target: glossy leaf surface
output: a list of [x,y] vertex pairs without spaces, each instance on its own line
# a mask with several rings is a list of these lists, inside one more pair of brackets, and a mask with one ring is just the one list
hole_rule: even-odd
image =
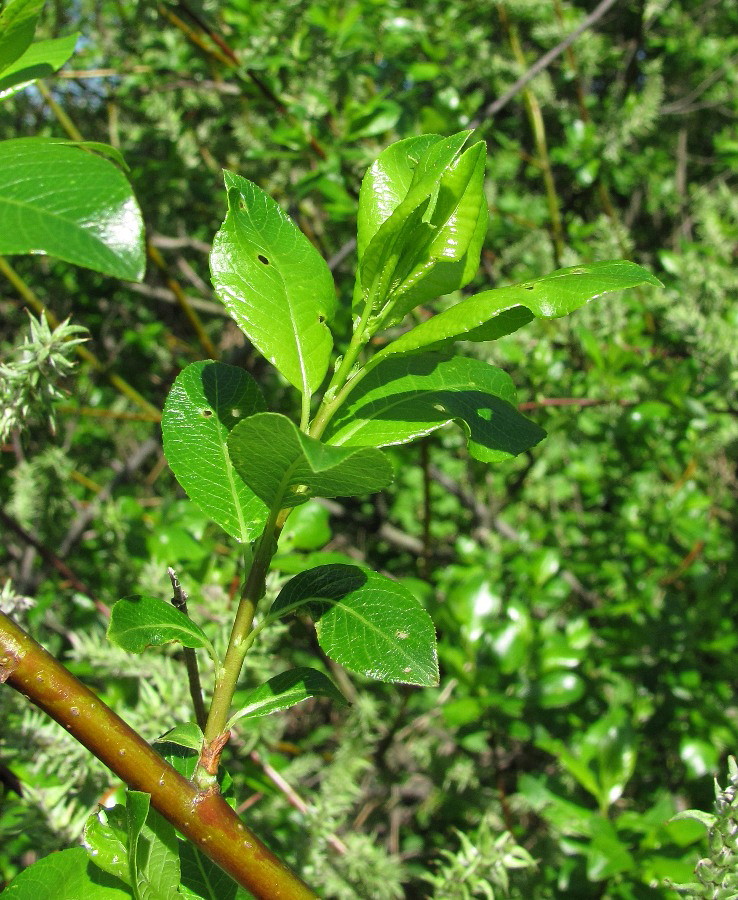
[[5,70],[26,51],[32,41],[39,15],[46,0],[7,0],[0,12],[0,74]]
[[240,698],[242,708],[232,716],[227,727],[229,728],[240,719],[259,718],[289,708],[312,697],[325,696],[344,706],[347,702],[341,693],[327,676],[317,670],[307,667],[299,667],[275,676]]
[[379,680],[428,686],[438,684],[438,667],[434,626],[430,617],[417,600],[405,587],[380,574],[355,566],[335,564],[322,566],[300,574],[286,584],[276,599],[269,613],[270,617],[281,617],[289,613],[307,613],[315,621],[319,644],[328,656],[353,671]]
[[39,900],[46,897],[61,900],[130,900],[130,891],[124,883],[94,866],[83,848],[76,847],[51,854],[41,859],[19,874],[3,892],[4,897],[14,900]]
[[196,362],[188,366],[176,379],[167,399],[162,416],[162,429],[165,455],[178,481],[193,501],[225,531],[242,543],[255,539],[262,532],[267,516],[266,507],[247,485],[232,465],[227,448],[228,435],[238,422],[265,408],[264,399],[254,379],[244,369],[216,362]]
[[37,79],[47,77],[63,66],[72,55],[79,35],[75,33],[64,37],[35,42],[17,59],[0,74],[0,100],[8,97],[21,90]]
[[229,453],[236,471],[262,501],[270,508],[298,506],[314,496],[326,497],[351,496],[376,492],[387,486],[393,477],[390,463],[380,451],[372,448],[342,448],[329,446],[300,432],[290,419],[276,413],[259,413],[239,423],[228,438]]
[[332,318],[336,304],[334,282],[325,260],[273,199],[255,185],[240,176],[226,172],[225,182],[228,193],[228,214],[215,238],[210,258],[212,277],[215,290],[242,331],[264,356],[303,394],[310,395],[317,389],[326,374],[333,342],[327,323]]
[[113,604],[107,636],[110,641],[128,652],[141,653],[149,646],[158,646],[177,641],[187,647],[206,649],[212,656],[214,651],[210,642],[202,630],[190,618],[170,604],[157,598],[138,595],[132,595]]
[[89,816],[84,831],[83,842],[95,866],[129,884],[129,877],[126,808],[120,804],[109,809],[101,808]]
[[475,295],[436,315],[402,335],[377,355],[376,360],[392,355],[414,352],[420,349],[440,349],[460,340],[480,341],[493,340],[516,330],[534,318],[557,318],[568,314],[592,300],[605,294],[647,284],[659,286],[660,282],[643,268],[629,261],[609,261],[559,270],[539,279],[521,283]]
[[109,160],[71,145],[25,139],[0,142],[0,254],[48,254],[69,262],[120,278],[137,281],[142,279],[145,266],[142,216],[129,184],[122,172]]
[[358,384],[325,433],[325,441],[342,446],[385,446],[405,443],[426,435],[451,422],[458,422],[466,433],[471,454],[481,461],[494,462],[517,455],[538,443],[546,435],[543,430],[517,411],[515,389],[509,376],[501,370],[477,359],[458,357],[445,359],[433,353],[414,356],[389,358],[374,369]]

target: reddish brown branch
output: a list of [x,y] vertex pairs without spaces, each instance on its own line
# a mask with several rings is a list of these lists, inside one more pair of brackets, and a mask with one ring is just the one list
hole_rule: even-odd
[[0,612],[0,682],[7,682],[58,722],[132,789],[150,793],[153,806],[204,853],[256,897],[265,900],[316,900],[316,895],[246,827],[216,790],[200,791],[160,757],[140,736],[8,617]]

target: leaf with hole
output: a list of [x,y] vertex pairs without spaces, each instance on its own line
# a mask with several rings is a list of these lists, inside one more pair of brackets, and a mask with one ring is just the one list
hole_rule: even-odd
[[348,448],[332,447],[302,433],[289,418],[275,413],[259,413],[237,424],[228,438],[228,447],[233,466],[244,481],[270,509],[298,506],[315,496],[324,497],[351,496],[377,492],[389,484],[392,477],[391,465],[383,453],[375,448]]
[[374,357],[373,364],[388,356],[416,352],[422,349],[443,349],[460,340],[477,341],[489,341],[511,333],[531,321],[534,317],[553,318],[564,316],[605,294],[647,284],[661,286],[660,282],[643,268],[629,261],[609,261],[559,270],[541,278],[478,294],[466,299],[411,329],[391,343]]
[[269,618],[280,618],[290,613],[307,613],[316,623],[316,630],[320,646],[330,658],[353,671],[379,680],[427,686],[437,685],[439,678],[434,625],[430,617],[417,600],[404,586],[382,575],[356,566],[334,564],[319,567],[297,575],[282,588],[269,613]]
[[120,169],[109,160],[73,145],[29,139],[0,141],[0,254],[49,254],[65,261],[123,279],[141,281],[145,267],[142,215],[128,182]]
[[132,595],[118,601],[113,605],[107,632],[108,639],[114,644],[129,652],[142,653],[146,648],[176,642],[190,648],[203,648],[215,659],[213,646],[202,630],[190,618],[170,604],[157,598],[138,595]]
[[218,295],[239,327],[265,358],[269,360],[293,386],[309,397],[317,389],[327,372],[333,341],[326,323],[332,319],[336,305],[335,288],[331,274],[324,259],[273,199],[255,185],[238,175],[226,171],[225,182],[228,193],[228,214],[214,241],[210,261],[213,284]]
[[252,377],[242,369],[221,362],[194,362],[181,372],[169,393],[162,416],[162,429],[165,455],[178,481],[193,501],[225,531],[243,544],[261,535],[267,516],[267,509],[232,466],[227,448],[228,435],[238,422],[264,409],[265,405],[261,391]]
[[325,696],[342,705],[346,705],[347,701],[329,678],[317,670],[307,667],[299,667],[275,676],[239,698],[240,708],[231,718],[226,728],[230,729],[237,720],[259,718],[289,708],[312,697]]
[[545,432],[515,409],[516,394],[511,378],[501,370],[478,359],[460,357],[446,358],[433,354],[421,354],[404,357],[389,357],[359,382],[326,430],[324,441],[340,446],[384,446],[407,443],[430,433],[452,422],[458,423],[466,434],[471,455],[484,462],[496,462],[513,457],[529,449],[543,439]]

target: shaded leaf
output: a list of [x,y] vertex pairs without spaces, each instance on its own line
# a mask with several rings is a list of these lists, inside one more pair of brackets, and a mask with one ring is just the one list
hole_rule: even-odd
[[330,658],[356,672],[379,680],[428,686],[438,684],[438,668],[435,633],[432,620],[413,595],[403,586],[377,573],[354,566],[334,564],[324,566],[299,574],[285,585],[270,610],[269,617],[282,617],[288,613],[307,612],[316,623],[317,636],[321,647]]
[[230,719],[227,728],[231,727],[237,720],[262,717],[291,707],[311,697],[322,696],[328,697],[342,705],[346,705],[347,701],[329,678],[317,670],[307,667],[299,667],[275,676],[238,699],[242,706]]
[[254,379],[242,369],[220,362],[194,362],[179,374],[167,398],[162,417],[162,429],[165,455],[178,481],[193,501],[224,530],[243,544],[261,535],[267,516],[267,509],[232,466],[227,448],[228,434],[238,422],[264,408],[264,399]]
[[242,331],[264,356],[302,393],[309,396],[317,389],[327,372],[333,341],[326,323],[334,315],[336,300],[333,279],[324,259],[274,200],[255,185],[238,175],[226,171],[225,182],[228,193],[228,214],[214,241],[209,263],[215,290]]
[[324,436],[326,442],[341,446],[384,446],[406,443],[428,434],[451,422],[457,422],[467,434],[470,453],[481,461],[494,462],[515,456],[538,443],[546,435],[543,430],[517,411],[515,389],[509,376],[501,370],[477,359],[458,357],[447,359],[431,353],[413,356],[389,358],[372,370],[350,394],[346,403],[329,425]]
[[128,831],[128,850],[129,878],[137,900],[174,900],[179,896],[178,889],[180,878],[179,845],[174,827],[150,806],[150,796],[146,793],[128,790],[126,794],[126,811]]
[[21,90],[37,79],[47,77],[62,67],[73,54],[79,34],[75,33],[64,37],[40,41],[31,44],[22,55],[0,74],[0,99],[4,99]]
[[382,452],[372,448],[342,448],[329,446],[300,432],[290,418],[274,413],[258,413],[235,426],[228,439],[228,449],[235,469],[259,498],[270,508],[298,506],[314,496],[326,497],[351,496],[376,492],[388,485],[392,477],[391,465]]
[[190,618],[170,604],[157,598],[135,595],[117,601],[113,606],[107,632],[107,636],[110,641],[128,652],[141,653],[149,646],[159,646],[172,642],[178,642],[189,648],[204,648],[213,656],[212,645],[201,629]]
[[127,179],[112,161],[70,145],[23,138],[0,142],[0,254],[49,254],[71,263],[124,279],[141,281],[145,266],[142,216]]
[[187,898],[202,898],[202,900],[234,900],[239,885],[216,864],[201,852],[190,841],[182,841],[179,846],[181,874],[180,889],[181,895]]
[[420,349],[440,349],[460,340],[480,341],[493,340],[517,330],[535,317],[554,318],[566,315],[590,301],[607,293],[627,289],[644,284],[661,285],[657,279],[640,266],[628,261],[609,261],[559,270],[540,279],[521,283],[475,295],[436,315],[402,335],[374,357],[373,364],[387,356],[415,352]]

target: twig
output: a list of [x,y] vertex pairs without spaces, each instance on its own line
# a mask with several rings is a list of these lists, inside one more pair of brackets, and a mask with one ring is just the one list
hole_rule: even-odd
[[[204,730],[207,718],[207,713],[204,703],[197,659],[194,648],[184,647],[183,652],[188,678],[190,692],[197,723],[201,730]],[[173,589],[172,604],[189,618],[187,606],[187,595],[181,586],[175,571],[171,566],[167,570]]]
[[45,546],[32,535],[27,532],[22,526],[0,508],[0,521],[8,528],[17,534],[24,542],[32,547],[37,551],[47,564],[51,565],[64,578],[70,583],[73,588],[93,600],[97,609],[107,617],[111,613],[108,606],[98,599],[94,592],[88,587],[58,555]]
[[[285,796],[290,804],[304,815],[309,814],[309,806],[277,771],[261,758],[257,751],[252,751],[250,755],[252,761],[262,769],[265,774]],[[328,844],[341,855],[346,854],[348,849],[338,836],[332,834],[327,837]]]
[[597,22],[614,4],[617,0],[601,0],[597,7],[584,19],[582,23],[561,42],[544,55],[535,63],[500,97],[485,108],[481,116],[470,123],[469,127],[474,129],[479,128],[483,121],[494,116],[536,76],[553,62],[570,46],[574,43],[581,34]]

